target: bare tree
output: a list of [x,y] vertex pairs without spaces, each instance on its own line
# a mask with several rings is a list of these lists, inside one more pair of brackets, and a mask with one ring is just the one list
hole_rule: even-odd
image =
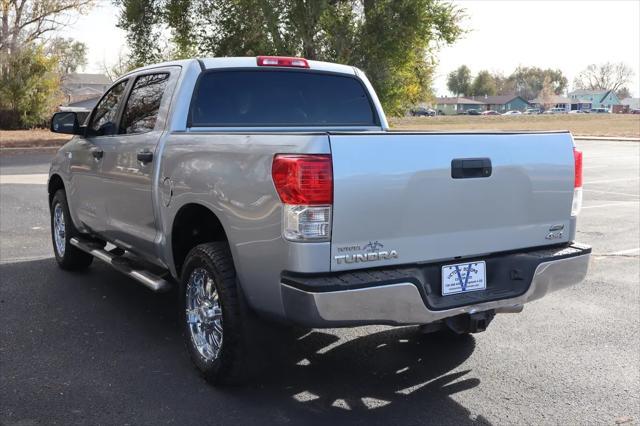
[[633,70],[623,62],[615,63],[608,62],[600,65],[592,64],[578,74],[573,83],[577,89],[600,90],[611,90],[616,91],[629,83],[634,75]]
[[130,71],[135,68],[127,59],[124,53],[120,51],[117,58],[115,62],[107,63],[104,59],[101,66],[103,72],[112,82],[122,75]]
[[632,95],[628,87],[624,86],[626,87],[622,87],[616,91],[616,94],[620,100],[624,100],[623,99],[632,97]]
[[0,0],[0,54],[10,54],[22,45],[41,39],[50,33],[63,27],[69,23],[70,12],[76,11],[83,12],[92,5],[93,0]]
[[45,53],[49,56],[57,57],[58,67],[58,73],[62,76],[75,72],[80,68],[82,68],[87,65],[87,47],[84,43],[68,38],[55,37],[49,41],[45,47]]
[[542,105],[545,110],[555,107],[555,103],[553,101],[556,95],[554,89],[552,82],[549,76],[545,76],[543,82],[542,87],[538,95],[538,99],[540,104]]

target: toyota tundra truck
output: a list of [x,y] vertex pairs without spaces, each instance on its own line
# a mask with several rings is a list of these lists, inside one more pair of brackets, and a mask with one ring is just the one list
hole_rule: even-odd
[[484,331],[496,313],[520,312],[524,304],[584,280],[592,249],[574,241],[582,197],[582,157],[569,132],[391,132],[377,96],[362,70],[349,66],[289,57],[251,57],[194,59],[147,66],[118,78],[82,124],[74,112],[57,112],[51,120],[51,131],[76,135],[54,156],[48,182],[53,247],[58,265],[67,271],[84,269],[97,257],[155,292],[174,288],[180,299],[180,315],[187,348],[198,370],[213,384],[233,382],[243,375],[249,349],[251,319],[272,320],[314,328],[344,327],[374,324],[422,326],[426,330],[447,330],[460,334]]

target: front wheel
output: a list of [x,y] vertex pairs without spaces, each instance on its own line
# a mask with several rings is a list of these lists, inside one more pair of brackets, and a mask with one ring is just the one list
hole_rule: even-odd
[[53,247],[56,260],[58,264],[62,269],[69,270],[80,270],[89,266],[93,260],[93,256],[77,248],[70,243],[71,238],[80,234],[73,225],[70,215],[65,192],[63,189],[57,191],[52,199],[50,208],[51,214],[51,228]]
[[246,319],[242,313],[240,297],[236,282],[236,275],[229,249],[226,243],[216,242],[199,245],[192,249],[187,256],[182,273],[181,288],[182,301],[181,306],[184,339],[191,358],[206,380],[213,384],[224,384],[237,383],[244,380],[246,351],[245,327]]

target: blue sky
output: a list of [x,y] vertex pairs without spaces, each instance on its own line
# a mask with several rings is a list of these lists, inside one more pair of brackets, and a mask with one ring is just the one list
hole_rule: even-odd
[[[545,0],[523,1],[479,0],[465,0],[453,2],[466,10],[467,17],[462,24],[470,33],[453,45],[443,48],[438,55],[439,61],[434,87],[438,96],[447,94],[445,74],[463,64],[468,65],[474,73],[484,69],[509,74],[517,65],[533,65],[543,67],[560,68],[571,82],[577,73],[591,63],[614,62],[623,61],[634,69],[635,75],[630,88],[634,96],[640,96],[640,0],[595,0],[587,1],[567,0],[559,1]],[[101,72],[103,63],[114,63],[120,51],[126,51],[124,32],[116,27],[117,11],[109,0],[99,0],[96,7],[88,14],[80,17],[70,26],[63,31],[62,35],[84,41],[89,47],[89,63],[86,72]]]

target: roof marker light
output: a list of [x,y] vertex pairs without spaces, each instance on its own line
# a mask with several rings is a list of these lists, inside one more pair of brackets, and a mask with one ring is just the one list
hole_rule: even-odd
[[305,68],[310,68],[307,60],[303,58],[292,57],[270,56],[257,56],[257,65],[260,66],[290,67]]

